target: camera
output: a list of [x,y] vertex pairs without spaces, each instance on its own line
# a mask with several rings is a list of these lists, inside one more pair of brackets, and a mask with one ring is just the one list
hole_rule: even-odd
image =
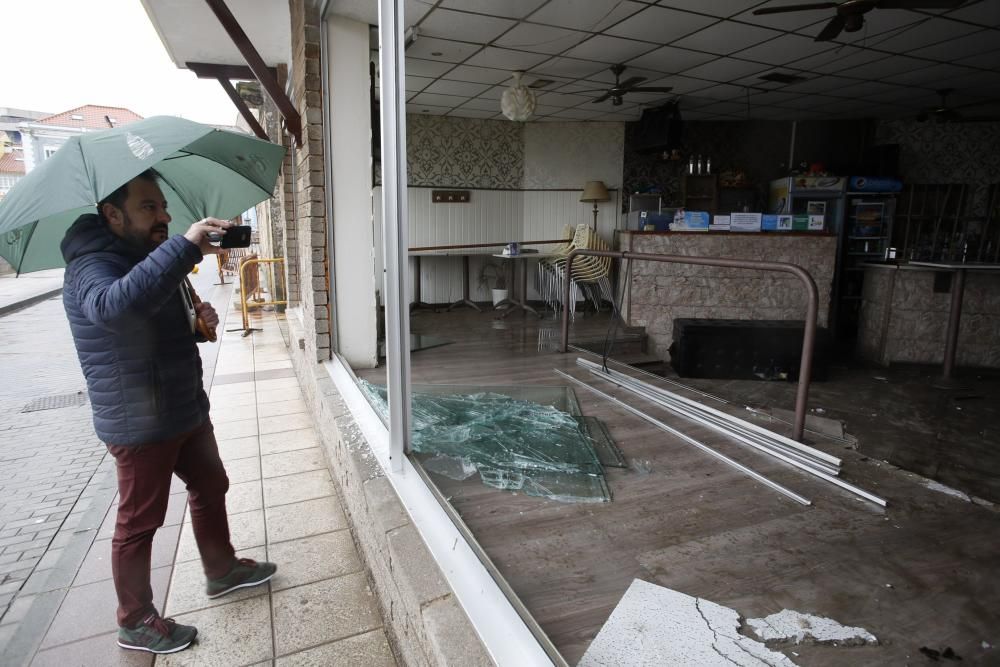
[[218,243],[220,248],[243,248],[251,246],[251,238],[252,228],[247,225],[228,228],[224,234],[216,233],[209,233],[208,238],[211,243]]

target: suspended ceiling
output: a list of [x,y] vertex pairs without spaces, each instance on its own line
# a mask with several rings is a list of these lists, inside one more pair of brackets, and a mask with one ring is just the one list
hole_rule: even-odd
[[[833,15],[832,9],[754,17],[752,10],[804,1],[792,0],[405,0],[406,24],[417,28],[418,37],[406,52],[408,112],[481,118],[500,118],[499,101],[515,70],[526,70],[525,84],[544,79],[552,82],[539,89],[535,120],[636,120],[643,109],[678,97],[686,119],[728,119],[913,118],[922,110],[941,106],[936,89],[954,88],[947,103],[968,118],[1000,118],[1000,0],[970,0],[954,11],[878,9],[868,13],[861,32],[843,33],[832,43],[812,40]],[[171,57],[180,68],[189,61],[244,65],[244,61],[203,0],[141,0]],[[227,4],[269,66],[289,60],[290,47],[288,4],[283,0],[228,0]],[[628,66],[622,78],[646,76],[642,85],[673,87],[669,94],[628,93],[621,106],[591,101],[601,93],[582,92],[609,87],[615,79],[608,67],[619,62]],[[377,0],[330,0],[327,12],[377,25]],[[787,85],[759,79],[775,71],[805,77],[804,81]]]

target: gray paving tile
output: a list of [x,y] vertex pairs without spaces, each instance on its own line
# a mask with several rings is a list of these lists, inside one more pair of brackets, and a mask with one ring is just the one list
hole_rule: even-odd
[[223,409],[235,409],[244,406],[254,406],[257,402],[257,396],[255,392],[242,393],[229,395],[221,395],[218,397],[211,397],[210,401],[213,413],[218,410]]
[[259,417],[264,418],[280,415],[304,413],[309,411],[304,400],[287,400],[285,401],[275,401],[258,404],[257,413]]
[[362,566],[349,530],[342,530],[335,532],[312,536],[295,540],[271,544],[268,547],[268,560],[277,563],[280,568],[272,581],[272,590],[282,590],[288,588],[361,571]]
[[[249,512],[229,515],[230,539],[237,552],[241,550],[264,545],[265,539],[263,510],[254,510]],[[179,542],[176,559],[177,563],[200,559],[190,522],[184,524]]]
[[[174,568],[164,614],[172,616],[187,613],[261,595],[268,594],[268,585],[239,589],[221,598],[209,599],[205,592],[206,579],[199,559],[176,564]],[[259,560],[267,560],[264,546],[240,551],[239,556]]]
[[313,448],[291,451],[268,455],[261,457],[261,466],[263,470],[263,477],[267,478],[316,470],[325,469],[326,465],[325,458],[320,448]]
[[381,620],[375,606],[373,594],[369,588],[364,573],[356,573],[274,593],[272,597],[276,643],[276,655],[283,656],[325,642],[340,639],[381,627]]
[[240,421],[256,419],[258,415],[255,403],[251,404],[239,406],[232,406],[227,403],[217,403],[212,407],[211,414],[211,418],[217,432],[220,426],[229,424]]
[[303,395],[298,386],[286,388],[257,391],[256,398],[258,404],[274,402],[280,402],[294,400],[303,400]]
[[[58,611],[43,640],[40,648],[45,649],[77,640],[117,630],[116,616],[117,598],[113,586],[108,580],[71,588],[67,593]],[[151,579],[154,595],[154,604],[161,610],[170,574],[169,566],[152,570]]]
[[262,417],[258,419],[259,433],[262,434],[281,433],[287,431],[291,431],[305,428],[309,428],[313,426],[313,420],[311,415],[307,413],[296,413],[292,414],[278,415],[267,417]]
[[335,494],[334,487],[328,471],[324,469],[267,479],[263,479],[264,495],[264,501],[266,506],[282,505]]
[[197,643],[183,652],[157,657],[157,667],[197,666],[202,667],[231,667],[256,663],[272,657],[272,637],[269,605],[266,595],[252,598],[177,616],[177,622],[196,626],[199,631]]
[[215,434],[217,440],[227,440],[254,436],[258,434],[258,422],[256,417],[243,419],[219,424],[215,424]]
[[347,528],[348,524],[347,519],[336,496],[325,497],[291,504],[265,508],[268,541],[274,543]]
[[[73,585],[78,586],[112,578],[111,557],[111,539],[97,540],[93,543],[74,580]],[[156,568],[172,564],[177,547],[180,530],[180,525],[161,527],[154,536],[151,558],[151,567]]]
[[294,450],[318,447],[320,443],[316,430],[310,427],[301,429],[272,434],[266,434],[259,436],[260,444],[260,454],[265,455]]
[[226,505],[227,511],[231,514],[236,514],[262,508],[261,480],[252,480],[252,481],[235,484],[231,484],[226,495]]
[[244,458],[257,457],[260,455],[260,446],[258,436],[249,437],[225,440],[219,440],[218,445],[221,459],[225,462]]
[[226,461],[225,466],[226,472],[231,484],[237,484],[250,481],[259,480],[261,476],[261,467],[259,457],[252,457]]
[[381,628],[376,630],[326,644],[278,659],[275,663],[275,667],[359,667],[395,667],[396,663],[384,632]]
[[117,632],[112,632],[38,652],[31,664],[32,667],[99,667],[148,667],[153,664],[154,656],[149,653],[132,650],[124,650],[117,645]]
[[210,394],[211,398],[215,400],[239,394],[251,393],[255,391],[255,383],[251,381],[225,384],[212,387]]

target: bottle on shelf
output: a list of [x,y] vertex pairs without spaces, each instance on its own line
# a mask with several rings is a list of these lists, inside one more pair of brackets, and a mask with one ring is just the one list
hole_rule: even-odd
[[688,164],[688,174],[692,176],[695,172],[695,156],[690,156]]

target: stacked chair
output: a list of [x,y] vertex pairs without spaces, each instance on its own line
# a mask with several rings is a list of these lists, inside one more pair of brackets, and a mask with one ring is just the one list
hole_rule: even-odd
[[[536,287],[548,306],[558,311],[562,306],[566,275],[567,256],[575,249],[610,250],[609,246],[586,224],[579,224],[576,229],[572,239],[568,244],[554,251],[555,256],[539,260]],[[595,310],[599,310],[601,299],[614,303],[610,280],[611,258],[599,257],[577,256],[574,260],[570,280],[570,300],[569,304],[571,316],[575,316],[575,305],[581,293],[594,304]]]

